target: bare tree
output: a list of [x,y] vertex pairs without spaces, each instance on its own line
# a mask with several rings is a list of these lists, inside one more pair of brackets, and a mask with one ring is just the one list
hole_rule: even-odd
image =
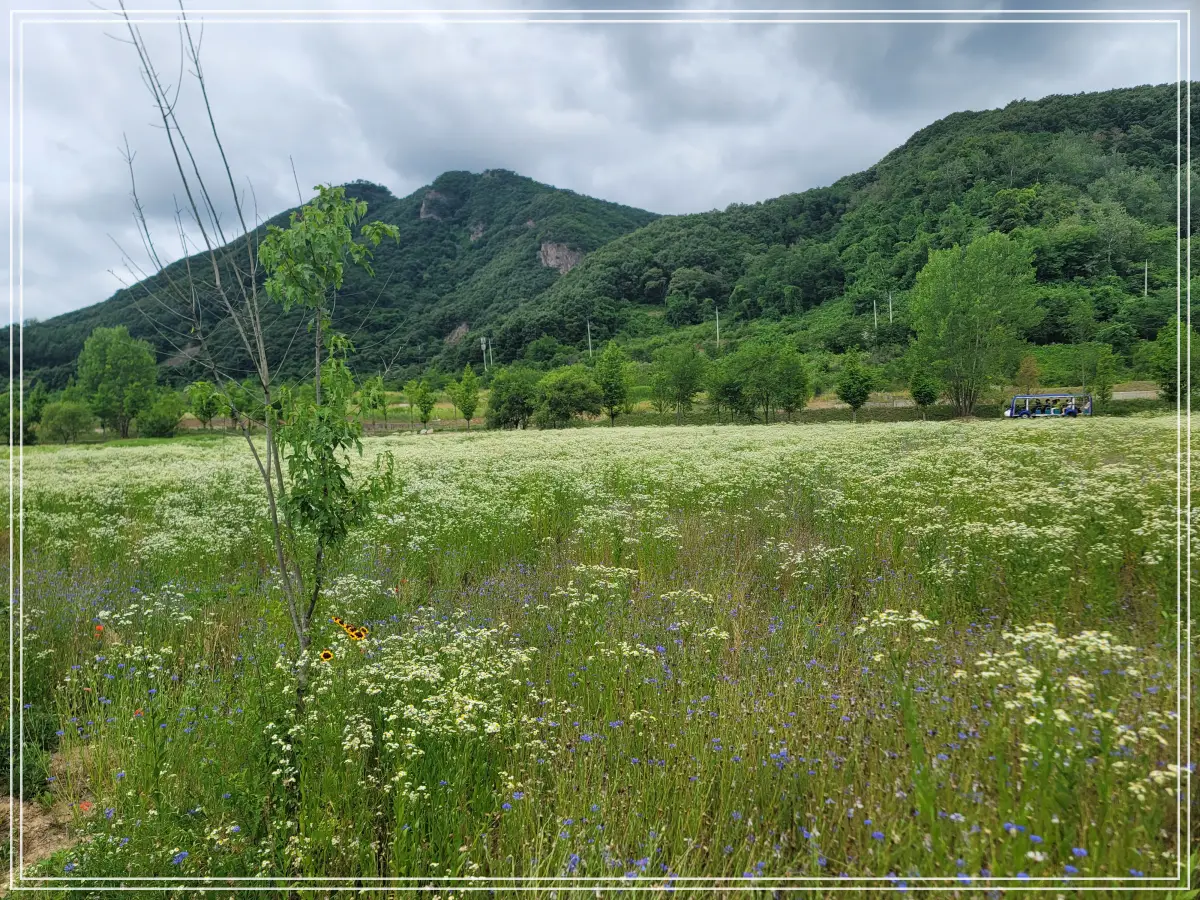
[[[237,376],[216,362],[212,335],[203,300],[214,297],[222,319],[231,325],[237,341],[253,365],[255,383],[261,388],[261,401],[250,405],[261,414],[256,421],[243,410],[235,418],[260,475],[267,499],[276,563],[292,626],[301,649],[307,644],[307,625],[298,600],[304,593],[304,572],[287,545],[295,546],[295,531],[281,500],[286,494],[276,433],[278,422],[273,394],[272,368],[264,335],[258,258],[258,231],[248,227],[244,195],[240,195],[215,122],[200,55],[203,32],[195,36],[181,1],[179,23],[181,51],[179,76],[174,85],[166,84],[153,62],[141,29],[132,21],[123,1],[118,0],[128,39],[137,54],[143,83],[149,92],[166,137],[185,200],[175,213],[184,269],[183,278],[176,277],[161,256],[150,229],[134,175],[134,156],[126,142],[125,156],[129,169],[135,221],[145,250],[158,276],[153,287],[142,270],[131,263],[131,271],[141,282],[154,307],[140,310],[172,347],[191,356],[206,369],[211,380],[231,397],[237,394],[229,389],[238,382]],[[192,143],[178,119],[177,112],[185,62],[199,86],[205,116],[220,160],[221,192],[227,189],[236,215],[236,232],[227,235],[214,202],[215,189],[203,176]],[[252,436],[256,423],[265,432],[265,448],[261,453]],[[195,226],[201,240],[190,247],[184,217]],[[192,255],[203,255],[204,268],[193,265]]]

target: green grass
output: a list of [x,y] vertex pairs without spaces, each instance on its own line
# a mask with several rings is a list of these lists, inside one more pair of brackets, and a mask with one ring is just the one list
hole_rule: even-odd
[[[685,878],[826,879],[894,876],[916,889],[931,875],[1005,888],[1021,872],[1060,892],[1070,867],[1123,897],[1132,871],[1173,878],[1176,854],[1196,838],[1178,833],[1174,775],[1178,702],[1173,418],[1099,419],[1058,423],[984,421],[752,428],[601,428],[368,439],[365,460],[394,451],[401,487],[354,538],[321,605],[314,651],[331,648],[300,721],[292,706],[286,616],[271,579],[261,504],[243,442],[190,437],[148,446],[42,449],[25,457],[24,682],[28,736],[75,763],[46,789],[76,804],[79,844],[42,865],[41,875],[207,877],[278,875],[411,878],[536,876],[605,877],[627,886],[696,887]],[[350,641],[328,616],[370,627],[366,641]]]

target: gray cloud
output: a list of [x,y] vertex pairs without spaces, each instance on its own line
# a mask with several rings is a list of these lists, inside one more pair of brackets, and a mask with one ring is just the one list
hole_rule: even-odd
[[[202,57],[222,137],[241,191],[251,184],[261,219],[296,204],[290,153],[305,196],[313,184],[366,178],[405,196],[450,169],[505,168],[586,194],[666,213],[700,211],[823,185],[872,164],[920,128],[956,110],[1000,107],[1014,99],[1174,80],[1175,30],[1164,25],[863,24],[592,24],[577,21],[553,24],[206,24]],[[114,239],[145,267],[145,255],[131,216],[128,175],[120,150],[126,134],[133,149],[139,193],[163,255],[175,259],[181,252],[172,217],[181,192],[168,147],[138,73],[136,59],[115,23],[24,26],[24,317],[45,318],[103,300],[120,286],[108,269],[125,274]],[[206,175],[219,173],[194,84],[185,74],[180,109]],[[178,82],[178,37],[172,26],[142,25],[164,78]],[[586,9],[598,3],[539,0],[528,9]],[[264,9],[296,8],[296,0],[259,0]],[[223,222],[233,218],[227,190],[219,193]],[[341,8],[362,8],[364,0],[343,0]],[[655,8],[700,8],[657,1]],[[605,6],[637,10],[633,2]]]

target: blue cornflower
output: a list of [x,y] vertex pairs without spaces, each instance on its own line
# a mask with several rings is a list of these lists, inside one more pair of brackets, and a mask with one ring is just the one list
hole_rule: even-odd
[[521,800],[524,796],[524,792],[518,791],[514,791],[512,797],[516,800]]
[[735,811],[731,814],[734,821],[739,821],[742,819],[742,815],[739,811]]
[[878,841],[884,841],[885,835],[880,831],[873,831],[871,837]]
[[231,833],[239,833],[241,829],[239,825],[235,825],[230,828]]
[[1083,858],[1088,856],[1088,851],[1084,848],[1080,848],[1072,848],[1072,852],[1075,857]]
[[173,857],[171,861],[172,865],[180,865],[189,855],[187,851],[181,851]]
[[106,808],[104,812],[106,819],[112,819],[115,811],[113,808]]
[[1037,835],[1031,835],[1030,838],[1031,842],[1035,844],[1039,844],[1043,843],[1043,839]]
[[1068,864],[1064,866],[1064,870],[1067,875],[1072,875],[1077,874],[1079,870],[1074,866]]
[[76,863],[71,862],[64,865],[64,872],[68,873],[72,871],[76,868]]
[[511,810],[512,806],[511,803],[506,802],[502,804],[502,809],[505,810]]

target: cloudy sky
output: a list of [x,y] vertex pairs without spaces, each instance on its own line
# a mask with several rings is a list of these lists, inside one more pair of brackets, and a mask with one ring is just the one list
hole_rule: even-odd
[[[1016,99],[1176,81],[1175,24],[1024,24],[953,14],[974,21],[877,24],[665,23],[463,23],[446,13],[419,23],[383,16],[387,10],[424,8],[418,0],[323,2],[310,0],[246,0],[245,8],[318,11],[317,22],[287,23],[279,11],[221,23],[206,15],[201,56],[219,130],[240,189],[252,190],[263,219],[297,203],[290,156],[306,196],[316,182],[376,181],[403,197],[447,170],[506,168],[562,188],[663,213],[702,211],[820,186],[869,166],[930,122],[957,110],[995,108]],[[168,259],[181,253],[172,213],[180,187],[166,141],[124,30],[85,0],[55,0],[54,7],[92,13],[85,20],[25,23],[18,85],[23,95],[23,306],[12,317],[44,319],[107,299],[129,275],[126,258],[149,267],[133,221],[124,142],[135,152],[134,173],[152,233]],[[140,26],[164,80],[180,83],[179,29],[163,19]],[[194,80],[185,73],[178,109],[208,175],[215,176],[213,146],[203,127]],[[508,2],[529,10],[666,8],[670,3]],[[328,14],[337,8],[381,11],[373,19],[332,23]],[[1063,9],[1071,0],[986,4],[986,8]],[[920,1],[890,8],[966,8],[977,3]],[[477,1],[436,4],[440,10],[504,8]],[[169,0],[140,0],[142,10],[178,9]],[[802,7],[759,0],[746,9]],[[700,11],[706,6],[688,2],[674,8]],[[871,5],[841,1],[844,10]],[[96,0],[110,10],[117,0]]]

